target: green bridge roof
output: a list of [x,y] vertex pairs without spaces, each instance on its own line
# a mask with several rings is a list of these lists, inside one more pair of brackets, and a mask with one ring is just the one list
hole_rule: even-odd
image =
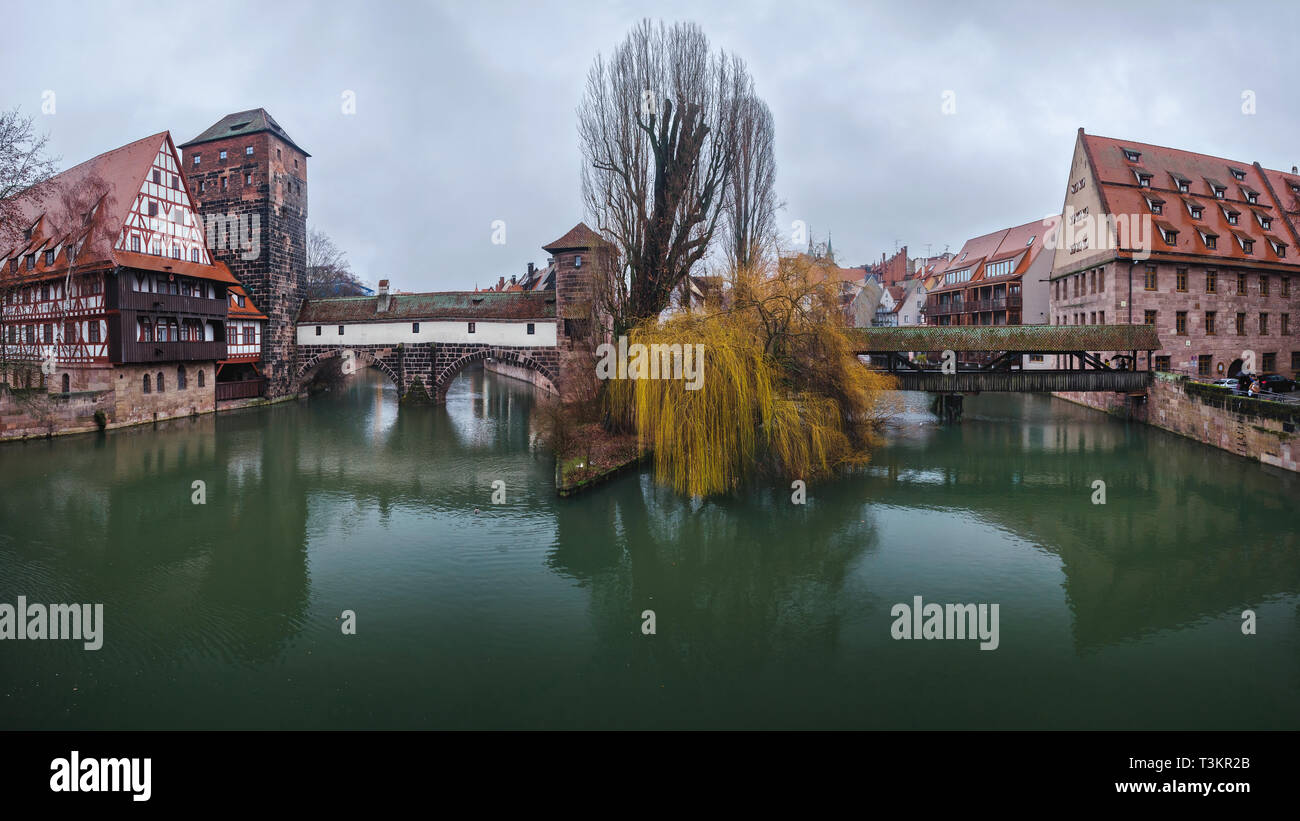
[[1064,353],[1080,351],[1160,350],[1162,346],[1154,327],[1147,325],[1003,325],[999,326],[936,326],[861,328],[849,332],[858,341],[854,348],[858,353],[924,351],[971,351],[1043,353]]

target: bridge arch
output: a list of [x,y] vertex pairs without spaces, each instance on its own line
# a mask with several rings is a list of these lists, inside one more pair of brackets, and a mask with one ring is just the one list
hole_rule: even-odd
[[466,367],[489,359],[531,371],[541,377],[540,387],[559,394],[558,375],[554,366],[532,355],[532,349],[521,349],[485,346],[470,350],[458,350],[446,357],[440,356],[434,370],[434,390],[438,403],[444,402],[448,388],[454,380]]
[[321,365],[333,359],[343,359],[345,369],[347,360],[355,362],[357,368],[372,367],[384,373],[400,393],[404,393],[406,389],[393,364],[386,359],[382,352],[359,346],[346,347],[340,346],[302,352],[308,356],[302,357],[296,375],[297,380],[301,385]]

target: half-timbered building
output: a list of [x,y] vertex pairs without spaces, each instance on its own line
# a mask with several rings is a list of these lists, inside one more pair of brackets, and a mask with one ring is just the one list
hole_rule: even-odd
[[238,284],[225,265],[211,258],[170,133],[161,132],[97,156],[16,197],[20,224],[0,226],[0,378],[17,387],[42,387],[60,394],[112,392],[108,422],[120,424],[213,410],[217,362],[226,359],[227,289]]

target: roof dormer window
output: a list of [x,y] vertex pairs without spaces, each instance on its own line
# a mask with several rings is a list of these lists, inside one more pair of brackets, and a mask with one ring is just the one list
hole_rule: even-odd
[[1163,201],[1152,197],[1148,197],[1147,201],[1151,210],[1155,214],[1162,214],[1163,205]]
[[1227,219],[1229,224],[1233,225],[1237,225],[1239,222],[1239,216],[1238,212],[1232,211],[1226,213]]
[[1147,172],[1135,170],[1134,172],[1140,186],[1150,188],[1151,174]]
[[1253,253],[1253,240],[1243,237],[1239,237],[1243,251],[1248,254]]
[[1285,257],[1285,250],[1286,246],[1279,242],[1274,241],[1270,244],[1272,244],[1274,252],[1279,258]]
[[1189,211],[1193,219],[1201,219],[1202,217],[1203,209],[1198,206],[1189,206]]
[[1171,245],[1175,245],[1177,240],[1177,231],[1169,228],[1162,228],[1161,231],[1166,244]]
[[1257,214],[1261,227],[1268,230],[1271,226],[1271,218],[1261,214]]
[[1135,162],[1139,161],[1140,157],[1140,153],[1129,149],[1125,149],[1124,152],[1126,159],[1131,162]]
[[1239,169],[1229,168],[1230,171],[1234,178],[1240,181],[1245,179],[1245,172]]
[[1030,237],[1026,243],[1026,247],[1032,246],[1036,238],[1036,235]]
[[1213,192],[1213,196],[1218,199],[1223,199],[1226,192],[1226,187],[1215,183],[1211,183],[1211,187]]

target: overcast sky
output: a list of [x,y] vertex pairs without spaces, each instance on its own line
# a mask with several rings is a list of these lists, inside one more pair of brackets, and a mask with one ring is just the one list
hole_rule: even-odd
[[[301,3],[275,2],[176,4],[24,2],[6,11],[9,36],[0,52],[0,105],[34,114],[65,167],[165,128],[182,144],[227,113],[263,106],[312,157],[308,163],[310,225],[330,233],[368,283],[387,277],[401,290],[471,289],[546,260],[543,246],[583,219],[575,113],[593,57],[611,51],[640,17],[696,21],[714,44],[744,57],[775,117],[781,226],[804,220],[820,238],[830,231],[840,264],[859,265],[906,243],[912,256],[958,248],[971,236],[1040,218],[1061,209],[1076,130],[1193,150],[1286,170],[1300,163],[1300,113],[1297,3],[1155,3],[1017,4],[810,2]],[[506,222],[506,244],[491,243],[494,220]],[[355,92],[356,114],[342,114],[343,92]],[[54,91],[55,114],[40,114],[45,91]],[[1253,91],[1256,114],[1243,114],[1243,91]],[[941,111],[948,90],[957,111]]]

